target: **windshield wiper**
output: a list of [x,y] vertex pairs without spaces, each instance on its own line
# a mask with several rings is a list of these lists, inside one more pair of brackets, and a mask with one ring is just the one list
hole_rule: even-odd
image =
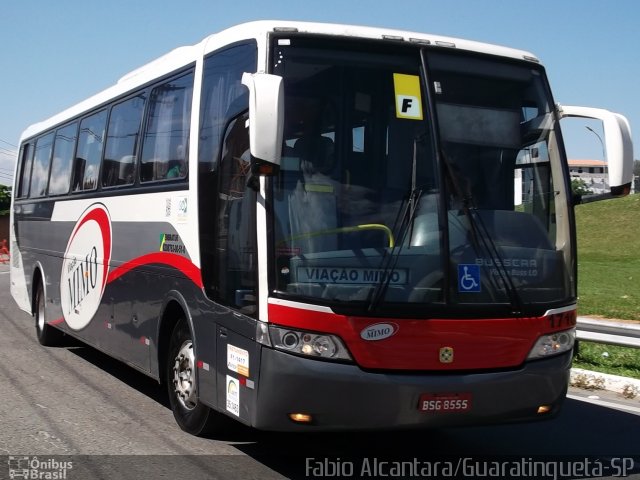
[[[453,167],[445,154],[441,151],[440,156],[451,185],[455,195],[462,200],[462,210],[468,219],[474,246],[478,249],[478,253],[482,254],[481,249],[485,252],[495,267],[512,309],[512,313],[516,316],[522,315],[522,303],[521,298],[511,276],[505,266],[501,255],[476,206],[472,195],[470,189],[463,189]],[[500,287],[491,274],[490,278],[497,291]]]
[[392,277],[392,273],[396,266],[408,234],[410,239],[413,234],[413,227],[415,218],[419,209],[419,205],[423,190],[417,186],[417,153],[418,143],[424,140],[427,135],[423,133],[416,136],[413,143],[413,149],[411,183],[409,194],[406,201],[402,201],[394,222],[392,231],[399,231],[400,235],[390,251],[385,249],[380,266],[381,272],[376,285],[372,291],[367,309],[368,314],[373,312],[377,307],[386,294]]

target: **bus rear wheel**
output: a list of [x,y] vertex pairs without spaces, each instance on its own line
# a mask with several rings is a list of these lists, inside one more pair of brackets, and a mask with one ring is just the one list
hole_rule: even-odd
[[60,331],[46,323],[45,297],[43,288],[41,284],[39,284],[36,292],[35,301],[35,307],[34,311],[36,335],[40,344],[44,346],[56,346],[60,344],[64,334]]
[[196,362],[193,347],[193,343],[189,327],[182,317],[177,323],[172,333],[169,345],[166,374],[166,380],[171,408],[175,419],[181,429],[191,434],[201,436],[219,430],[222,420],[222,415],[199,401],[196,378]]

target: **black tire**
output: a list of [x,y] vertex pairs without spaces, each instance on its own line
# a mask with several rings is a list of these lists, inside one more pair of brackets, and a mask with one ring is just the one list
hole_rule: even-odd
[[41,284],[39,284],[36,291],[34,306],[34,313],[36,334],[40,344],[44,346],[57,346],[61,344],[65,333],[46,323],[46,301],[43,288]]
[[219,430],[224,420],[222,415],[199,401],[197,389],[195,359],[193,353],[193,344],[188,325],[184,319],[179,319],[172,333],[169,345],[166,372],[166,380],[171,408],[175,419],[181,429],[193,435],[202,436]]

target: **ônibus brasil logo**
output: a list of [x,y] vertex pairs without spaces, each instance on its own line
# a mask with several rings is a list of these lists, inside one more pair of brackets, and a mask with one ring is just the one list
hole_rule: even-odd
[[104,205],[96,203],[84,211],[74,228],[67,245],[61,272],[61,304],[65,321],[72,330],[81,330],[91,321],[99,306],[106,284],[110,261],[112,238],[111,222],[109,214]]

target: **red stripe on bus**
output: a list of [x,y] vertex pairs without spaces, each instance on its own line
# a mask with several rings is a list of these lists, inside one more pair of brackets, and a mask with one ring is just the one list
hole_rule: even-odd
[[[103,265],[108,265],[110,261],[111,247],[111,227],[109,218],[107,213],[106,208],[103,204],[95,204],[88,208],[92,209],[75,227],[69,242],[70,246],[75,236],[82,226],[89,221],[95,221],[99,226],[102,237],[103,248],[104,252]],[[102,288],[106,287],[107,273],[108,269],[105,268],[103,272],[103,279]]]
[[[305,310],[283,305],[268,304],[269,322],[283,326],[338,335],[345,343],[357,364],[364,368],[398,370],[438,370],[443,371],[512,368],[522,365],[535,342],[541,335],[574,327],[576,323],[576,310],[549,316],[517,318],[470,319],[410,319],[354,317],[324,312]],[[361,337],[363,331],[373,325],[386,323],[397,326],[395,333],[381,340],[366,340]],[[443,360],[440,352],[448,348],[453,356],[451,361]]]
[[48,321],[47,324],[52,325],[57,325],[62,323],[65,321],[63,316],[60,318],[50,321]]
[[129,261],[112,270],[107,277],[107,283],[111,283],[130,271],[136,268],[147,265],[156,264],[168,265],[180,271],[195,284],[200,288],[203,288],[203,284],[200,269],[188,259],[180,255],[166,252],[154,252]]

